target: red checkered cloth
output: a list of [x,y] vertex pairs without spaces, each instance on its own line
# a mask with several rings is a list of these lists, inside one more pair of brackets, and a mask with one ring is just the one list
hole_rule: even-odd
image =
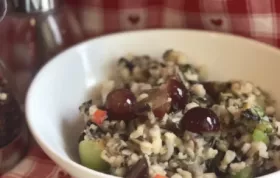
[[[119,31],[143,29],[146,28],[182,28],[203,29],[236,34],[252,38],[275,46],[280,47],[280,0],[67,0],[74,8],[83,31],[87,37],[92,37],[100,35]],[[1,178],[39,178],[41,177],[56,178],[70,177],[50,160],[37,145],[34,145],[29,152],[28,156],[16,167]]]
[[77,14],[85,34],[90,37],[106,33],[128,30],[132,30],[150,28],[181,28],[204,29],[236,34],[252,38],[280,47],[280,0],[68,0],[77,10]]
[[59,167],[51,160],[49,158],[41,149],[38,145],[34,143],[32,147],[30,149],[26,157],[15,167],[10,171],[2,176],[0,176],[2,178],[72,178],[68,174]]

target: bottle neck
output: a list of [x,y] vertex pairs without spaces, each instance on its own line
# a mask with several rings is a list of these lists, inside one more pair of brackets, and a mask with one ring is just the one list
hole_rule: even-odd
[[12,0],[8,2],[10,2],[10,6],[12,10],[12,11],[26,13],[34,13],[47,12],[53,10],[54,10],[60,6],[62,1],[60,0]]
[[0,0],[0,23],[5,16],[8,8],[7,1],[5,0]]

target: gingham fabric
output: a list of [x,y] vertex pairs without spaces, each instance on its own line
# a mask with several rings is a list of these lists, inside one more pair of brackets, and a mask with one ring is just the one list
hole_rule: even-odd
[[64,171],[59,167],[51,160],[48,157],[41,149],[38,145],[34,143],[30,149],[27,156],[15,167],[10,171],[2,176],[0,177],[3,178],[71,178],[71,176]]
[[[236,34],[252,38],[275,46],[280,47],[280,0],[67,0],[70,5],[74,7],[77,17],[84,33],[88,38],[119,31],[144,29],[147,28],[180,28],[203,29]],[[1,177],[3,178],[39,178],[43,177],[50,178],[69,178],[71,177],[52,162],[35,143],[30,150],[27,157],[12,170]]]
[[256,39],[260,41],[275,45],[280,47],[280,0],[68,0],[76,9],[79,20],[84,31],[87,36],[92,36],[119,31],[128,30],[132,30],[150,28],[181,28],[204,29],[236,34]]

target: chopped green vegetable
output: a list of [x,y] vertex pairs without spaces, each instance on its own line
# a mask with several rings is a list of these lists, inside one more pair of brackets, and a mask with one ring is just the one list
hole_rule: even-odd
[[231,178],[253,178],[252,172],[252,168],[251,167],[247,167],[245,168],[239,172],[235,174],[232,175]]
[[256,129],[255,129],[252,136],[254,141],[261,142],[265,142],[263,143],[268,144],[269,142],[269,138],[266,133],[265,134],[262,130]]
[[104,146],[103,142],[99,141],[84,140],[79,143],[79,153],[82,165],[83,165],[91,169],[93,169],[97,171],[106,172],[109,168],[109,164],[102,159],[101,156],[101,152],[103,151],[104,147]]
[[260,130],[266,133],[271,133],[273,130],[273,128],[270,122],[264,121],[260,122],[258,125],[257,123],[256,129]]

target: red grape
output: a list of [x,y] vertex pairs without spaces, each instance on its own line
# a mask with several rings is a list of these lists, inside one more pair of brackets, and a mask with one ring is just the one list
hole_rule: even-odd
[[171,104],[172,110],[173,111],[175,111],[184,110],[188,100],[188,91],[182,82],[179,81],[175,79],[169,79],[167,82],[167,91],[169,95],[172,100]]
[[180,124],[183,130],[187,130],[195,133],[199,133],[208,132],[219,131],[220,127],[219,119],[217,115],[211,110],[206,108],[199,107],[195,107],[186,112],[181,121]]
[[133,108],[136,102],[136,98],[132,92],[130,90],[126,89],[117,89],[110,92],[107,97],[106,100],[105,106],[108,112],[108,119],[113,120],[128,120],[133,118],[134,116]]

